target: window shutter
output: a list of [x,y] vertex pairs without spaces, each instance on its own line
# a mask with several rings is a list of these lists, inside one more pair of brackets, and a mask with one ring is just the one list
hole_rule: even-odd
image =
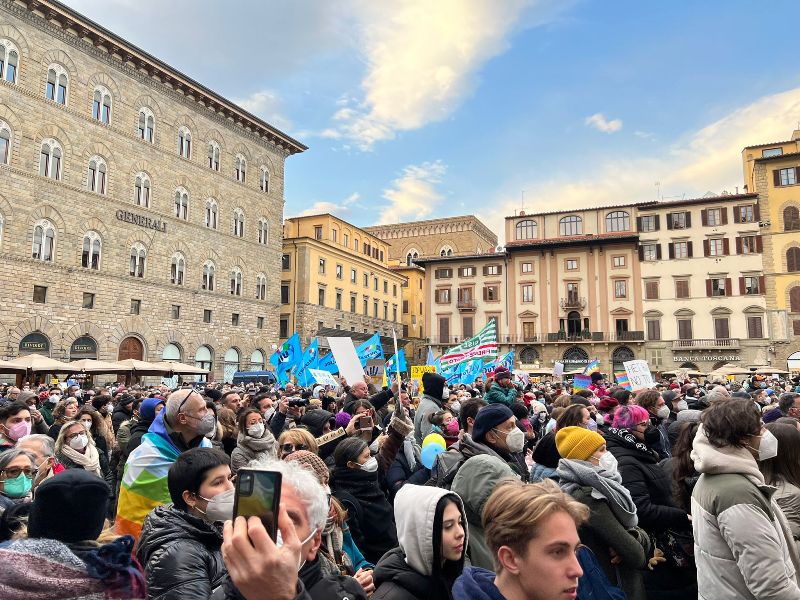
[[487,287],[483,287],[483,299],[485,302],[488,298],[488,289]]
[[655,228],[655,229],[657,232],[660,228],[660,215],[655,215],[654,218],[655,224],[654,222]]
[[685,227],[690,229],[691,225],[691,212],[686,211],[685,216]]
[[707,209],[703,209],[702,211],[701,209],[701,222],[702,226],[707,226],[708,222],[707,211]]
[[743,277],[739,277],[739,294],[741,295],[745,295],[746,293],[745,282],[745,278]]
[[742,238],[737,236],[735,239],[735,248],[737,256],[742,254]]
[[728,224],[728,211],[727,207],[722,207],[721,210],[721,223],[724,225]]
[[760,219],[760,211],[759,204],[757,203],[753,205],[753,209],[754,221],[759,223]]
[[482,268],[482,272],[484,276],[486,276],[488,271],[487,265],[486,267],[485,264]]
[[440,300],[439,290],[435,290],[434,295],[434,299],[437,304]]
[[798,175],[800,175],[800,169],[797,167],[794,168],[795,174],[795,182],[798,182]]
[[638,249],[638,252],[639,260],[642,261],[644,260],[644,251],[643,246],[640,245]]
[[712,295],[712,283],[711,279],[706,279],[706,291],[707,297],[711,297]]
[[704,239],[706,240],[703,240],[703,248],[704,256],[707,257],[710,255],[710,243],[708,239]]
[[780,177],[779,170],[775,169],[777,170],[773,170],[773,183],[775,187],[781,186],[780,185]]
[[763,275],[758,277],[758,293],[760,294],[764,294],[766,293],[765,286],[765,278]]
[[637,231],[641,232],[642,230],[642,217],[636,217]]
[[726,296],[731,296],[732,294],[732,279],[730,278],[726,278],[725,281],[725,290]]
[[669,244],[668,242],[668,255],[670,259],[674,259],[674,244],[670,242]]
[[435,279],[439,279],[440,277],[440,273],[439,269],[436,269],[434,272],[434,277]]
[[659,244],[656,244],[656,256],[659,261],[662,257],[662,250],[660,242]]
[[672,214],[667,214],[667,228],[668,230],[672,230],[673,228],[673,223]]
[[729,238],[723,238],[723,254],[727,256],[728,255],[730,254],[729,242]]
[[687,242],[687,256],[690,258],[694,257],[693,256],[693,243],[694,242],[691,241]]

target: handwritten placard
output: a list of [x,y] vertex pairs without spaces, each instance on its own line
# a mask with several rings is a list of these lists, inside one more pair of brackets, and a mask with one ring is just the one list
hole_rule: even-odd
[[655,382],[649,367],[647,361],[643,360],[634,360],[630,361],[625,361],[623,364],[626,371],[631,388],[630,389],[634,391],[642,389],[646,389],[655,387]]

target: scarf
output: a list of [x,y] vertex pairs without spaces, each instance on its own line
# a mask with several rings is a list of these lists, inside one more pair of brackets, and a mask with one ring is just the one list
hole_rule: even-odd
[[71,447],[67,444],[62,447],[61,452],[69,459],[73,462],[81,466],[86,470],[94,473],[102,478],[102,474],[99,463],[99,453],[94,445],[91,441],[86,445],[85,453],[81,453]]
[[419,458],[419,450],[415,443],[414,432],[412,431],[404,440],[402,450],[409,466],[410,471],[413,473],[416,469]]
[[251,451],[254,455],[262,452],[266,452],[274,455],[276,441],[274,436],[267,426],[261,438],[255,438],[244,432],[240,432],[237,437],[237,445]]
[[631,497],[629,490],[622,485],[620,472],[609,473],[587,461],[565,459],[561,459],[558,465],[557,472],[562,490],[571,495],[577,490],[584,486],[592,487],[591,497],[597,499],[606,499],[615,517],[628,530],[637,526],[638,522],[636,506]]
[[613,437],[629,448],[635,449],[651,458],[658,460],[659,458],[658,453],[651,449],[645,444],[637,440],[637,438],[628,430],[624,428],[617,428],[611,427],[606,432],[606,437]]

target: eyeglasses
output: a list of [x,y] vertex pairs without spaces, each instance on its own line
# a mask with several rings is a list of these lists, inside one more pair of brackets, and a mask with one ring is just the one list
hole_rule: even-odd
[[9,479],[13,479],[18,478],[20,474],[24,473],[26,477],[31,477],[36,474],[37,470],[30,467],[12,467],[0,471],[2,473]]
[[189,390],[189,392],[181,402],[176,413],[176,414],[181,412],[181,410],[192,394],[195,393],[194,390]]
[[286,443],[281,446],[282,452],[288,454],[297,451],[304,450],[308,450],[308,446],[303,444],[295,445],[290,443]]
[[65,435],[65,439],[68,441],[73,439],[81,435],[85,435],[86,431],[84,430],[82,431],[78,431],[74,433]]

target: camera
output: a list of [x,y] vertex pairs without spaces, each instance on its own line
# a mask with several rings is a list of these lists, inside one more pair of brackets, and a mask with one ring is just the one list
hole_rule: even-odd
[[297,398],[290,398],[288,402],[288,407],[306,407],[309,403],[309,399]]

